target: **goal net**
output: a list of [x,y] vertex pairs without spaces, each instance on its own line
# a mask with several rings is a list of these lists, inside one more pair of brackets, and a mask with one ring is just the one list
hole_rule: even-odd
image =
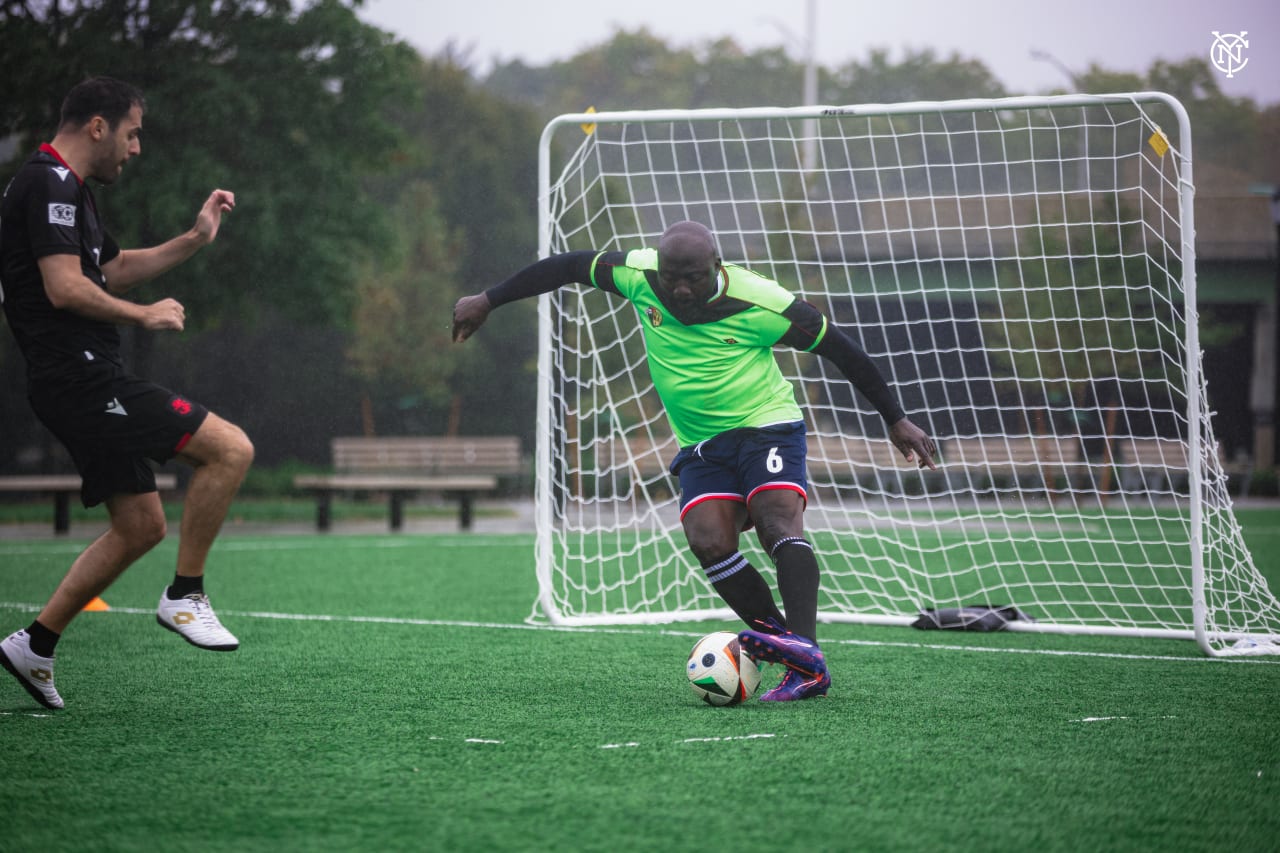
[[[1144,93],[836,107],[589,113],[561,116],[547,126],[540,146],[540,253],[652,247],[667,225],[686,219],[701,221],[716,233],[722,258],[771,278],[820,308],[870,352],[912,418],[940,442],[940,470],[919,472],[899,459],[878,416],[833,366],[819,357],[779,348],[775,358],[794,386],[808,425],[810,492],[805,524],[823,567],[820,619],[907,624],[928,609],[1007,605],[1023,611],[1011,629],[1196,638],[1209,654],[1280,652],[1280,608],[1252,560],[1233,512],[1211,425],[1196,327],[1190,132],[1184,108],[1166,94]],[[666,467],[677,450],[645,363],[640,316],[623,298],[572,285],[541,298],[536,510],[539,608],[556,625],[608,624],[732,618],[687,550],[678,519],[677,486]],[[772,564],[749,533],[743,551],[774,582]]]

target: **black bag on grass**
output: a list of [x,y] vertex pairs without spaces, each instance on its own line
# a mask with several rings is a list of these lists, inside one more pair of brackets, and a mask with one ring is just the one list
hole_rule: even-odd
[[973,605],[959,608],[925,608],[915,621],[911,623],[911,627],[924,630],[962,630],[984,632],[998,631],[1007,628],[1008,621],[1035,621],[1015,606]]

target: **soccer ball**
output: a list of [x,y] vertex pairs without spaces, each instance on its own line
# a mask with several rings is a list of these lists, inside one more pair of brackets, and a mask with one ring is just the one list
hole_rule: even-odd
[[687,663],[686,672],[693,692],[708,704],[719,706],[735,705],[751,697],[757,691],[761,679],[759,667],[742,649],[735,633],[721,630],[701,638],[693,648]]

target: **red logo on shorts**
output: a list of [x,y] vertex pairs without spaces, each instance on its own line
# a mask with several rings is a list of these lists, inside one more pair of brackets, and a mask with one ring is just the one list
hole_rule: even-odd
[[174,397],[170,403],[171,407],[177,414],[185,416],[191,413],[192,409],[192,404],[188,401],[179,397]]

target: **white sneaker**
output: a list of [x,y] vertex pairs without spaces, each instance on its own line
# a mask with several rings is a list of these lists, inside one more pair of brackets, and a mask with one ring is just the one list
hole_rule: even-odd
[[46,708],[59,709],[64,707],[64,702],[55,689],[53,679],[53,657],[42,657],[31,651],[29,634],[24,630],[19,630],[5,638],[0,644],[0,664],[16,678],[33,698]]
[[238,639],[223,627],[211,606],[208,597],[202,593],[193,593],[178,599],[169,599],[167,588],[159,602],[156,619],[160,625],[178,634],[190,643],[204,649],[219,651],[231,651],[238,649]]

